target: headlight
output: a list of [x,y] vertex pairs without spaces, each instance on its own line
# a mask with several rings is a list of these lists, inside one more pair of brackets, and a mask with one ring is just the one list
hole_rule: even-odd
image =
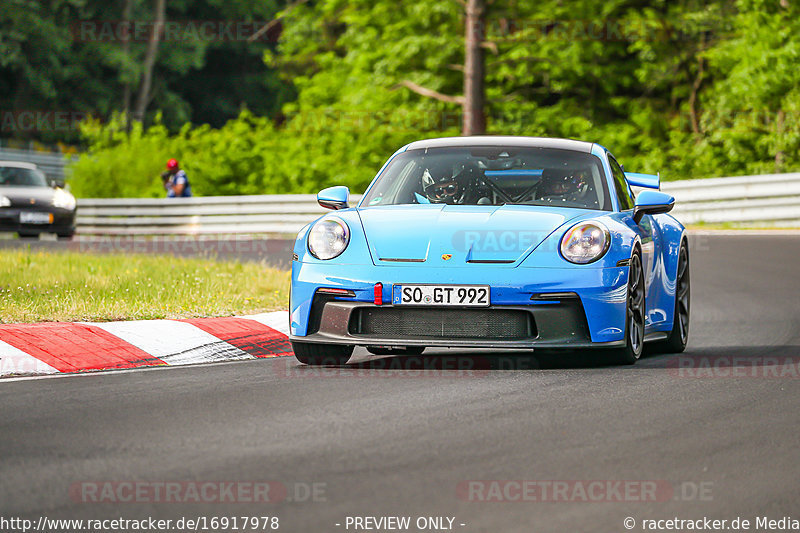
[[56,189],[54,193],[53,202],[53,207],[71,210],[75,209],[76,205],[76,201],[74,197],[69,193],[61,189]]
[[605,254],[610,245],[610,235],[608,229],[603,225],[598,222],[579,223],[569,229],[564,235],[561,241],[560,250],[563,257],[568,261],[578,264],[587,264],[598,260]]
[[308,248],[311,254],[315,257],[322,260],[327,260],[332,259],[340,255],[346,248],[349,242],[350,234],[348,226],[341,220],[334,218],[326,218],[313,226],[308,235]]
[[10,207],[11,203],[10,199],[4,196],[0,195],[0,207]]

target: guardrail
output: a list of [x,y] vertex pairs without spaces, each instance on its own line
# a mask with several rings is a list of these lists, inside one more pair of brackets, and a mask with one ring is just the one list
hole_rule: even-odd
[[33,150],[24,150],[8,148],[0,148],[0,161],[17,161],[33,163],[49,178],[59,182],[63,182],[65,178],[65,167],[68,161],[76,156],[68,156],[64,154],[55,152],[41,152]]
[[[82,234],[103,235],[173,235],[294,233],[327,211],[317,204],[315,195],[265,195],[261,196],[236,196],[150,199],[96,199],[78,200],[78,232]],[[352,196],[351,203],[359,201],[361,196]]]
[[[78,221],[78,233],[92,235],[187,235],[220,234],[292,234],[325,212],[316,202],[315,195],[267,195],[251,196],[205,197],[167,199],[93,199],[79,200]],[[712,223],[760,223],[766,225],[800,225],[800,173],[664,182],[661,189],[677,197],[673,213],[683,224]],[[351,205],[360,200],[358,195],[351,198]]]
[[800,173],[779,174],[705,179],[662,183],[662,190],[676,197],[676,204],[672,214],[684,224],[711,223],[760,223],[779,226],[800,225]]

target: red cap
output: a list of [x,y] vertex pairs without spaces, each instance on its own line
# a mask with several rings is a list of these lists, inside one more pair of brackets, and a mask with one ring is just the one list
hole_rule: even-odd
[[179,166],[179,162],[175,159],[173,158],[168,161],[166,167],[167,169],[172,170],[177,169]]

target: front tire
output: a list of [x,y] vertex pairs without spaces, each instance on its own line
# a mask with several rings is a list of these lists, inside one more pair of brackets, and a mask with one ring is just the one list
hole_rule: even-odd
[[354,349],[353,345],[336,345],[298,342],[292,341],[291,344],[296,358],[302,363],[312,366],[341,366],[346,364],[350,358]]
[[654,344],[654,351],[658,353],[681,353],[685,350],[688,340],[690,316],[690,279],[689,256],[687,244],[683,241],[680,248],[676,280],[676,291],[674,315],[672,331],[667,339]]
[[614,364],[630,365],[635,364],[642,354],[644,345],[645,317],[645,299],[644,274],[640,255],[637,250],[632,257],[630,263],[626,307],[626,321],[625,334],[626,344],[624,348],[617,349],[612,351],[610,359]]

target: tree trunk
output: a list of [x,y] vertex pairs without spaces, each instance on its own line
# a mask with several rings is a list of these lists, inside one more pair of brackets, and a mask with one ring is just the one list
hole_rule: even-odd
[[146,110],[150,100],[150,95],[152,84],[152,77],[155,64],[157,57],[160,40],[164,29],[165,22],[166,0],[156,0],[156,5],[153,30],[149,37],[142,77],[133,118],[138,121],[143,121]]
[[462,135],[467,136],[484,134],[486,130],[486,119],[484,110],[485,102],[485,63],[483,45],[486,26],[486,9],[485,0],[467,0],[466,11],[466,25],[464,83],[464,97]]
[[[131,89],[129,81],[125,81],[123,85],[123,100],[122,104],[126,125],[126,131],[130,131],[131,97]],[[133,0],[123,0],[123,17],[122,24],[126,29],[131,22],[133,5]],[[130,56],[130,32],[126,31],[123,35],[122,42],[122,47],[123,55],[127,61]]]
[[777,148],[775,158],[775,172],[779,173],[783,172],[785,155],[783,149],[785,145],[784,137],[785,117],[785,113],[782,109],[778,111],[776,125]]

